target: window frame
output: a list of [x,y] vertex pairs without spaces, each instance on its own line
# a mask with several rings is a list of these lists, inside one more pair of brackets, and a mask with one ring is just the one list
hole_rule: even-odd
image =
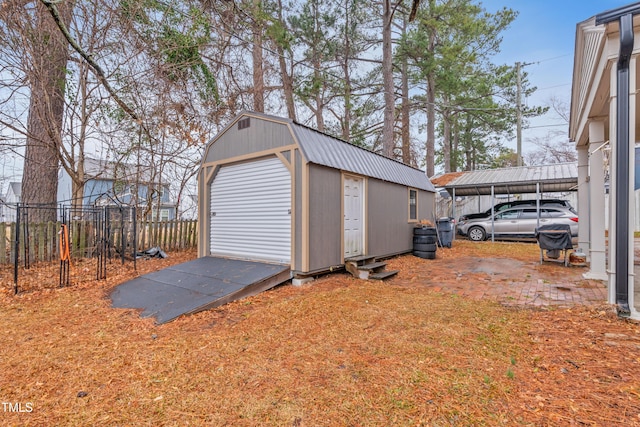
[[[418,210],[418,190],[413,188],[408,188],[408,223],[414,223],[418,222],[419,213]],[[414,217],[412,217],[412,201],[413,199],[414,213]],[[412,200],[412,192],[415,196]]]

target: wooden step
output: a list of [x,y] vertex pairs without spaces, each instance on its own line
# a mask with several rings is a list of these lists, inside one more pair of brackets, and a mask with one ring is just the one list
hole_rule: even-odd
[[398,270],[392,270],[390,271],[383,271],[369,275],[369,279],[378,280],[383,280],[387,278],[391,277],[395,275],[400,271]]
[[358,256],[350,258],[345,259],[345,263],[350,262],[354,263],[358,266],[366,264],[370,261],[375,260],[375,256],[360,255],[362,256]]
[[383,268],[388,264],[385,262],[373,262],[375,263],[370,263],[358,266],[357,267],[358,269],[363,270],[369,270],[369,271],[378,269]]
[[388,263],[384,262],[376,262],[374,256],[365,256],[361,256],[345,259],[345,269],[357,278],[367,280],[371,279],[380,280],[396,275],[399,271],[385,271],[384,269]]
[[367,280],[369,277],[369,273],[371,273],[367,270],[360,269],[354,262],[345,262],[345,267],[347,271],[357,278]]

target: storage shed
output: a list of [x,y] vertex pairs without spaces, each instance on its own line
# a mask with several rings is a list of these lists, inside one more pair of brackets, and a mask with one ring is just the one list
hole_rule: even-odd
[[288,119],[252,112],[242,112],[207,144],[198,177],[199,189],[199,237],[198,257],[217,256],[290,265],[293,277],[309,276],[342,267],[347,259],[363,255],[385,257],[412,251],[412,229],[420,219],[433,219],[435,189],[423,171],[335,138]]

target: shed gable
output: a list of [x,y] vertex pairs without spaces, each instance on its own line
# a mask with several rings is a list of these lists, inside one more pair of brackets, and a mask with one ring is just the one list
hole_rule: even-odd
[[208,144],[205,152],[204,163],[212,162],[249,155],[290,145],[294,143],[290,128],[287,124],[264,117],[244,114],[239,116],[233,121]]

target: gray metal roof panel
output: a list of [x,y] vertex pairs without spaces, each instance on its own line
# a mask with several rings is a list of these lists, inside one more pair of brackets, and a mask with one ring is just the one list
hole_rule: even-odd
[[305,157],[309,162],[362,175],[374,177],[386,181],[428,191],[435,192],[435,188],[423,171],[338,139],[295,122],[290,123]]

